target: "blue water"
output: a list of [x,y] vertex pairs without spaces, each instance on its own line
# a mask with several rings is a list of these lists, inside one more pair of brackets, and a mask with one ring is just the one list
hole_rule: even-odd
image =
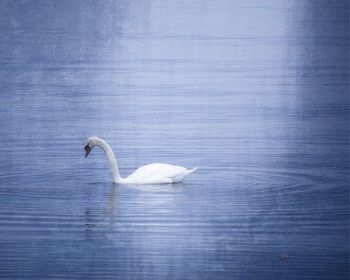
[[[197,1],[193,0],[95,1],[28,1],[0,1],[0,138],[0,278],[11,279],[344,279],[349,279],[349,1],[275,1],[241,0]],[[95,149],[88,159],[84,158],[83,141],[92,134],[104,137],[115,151],[122,175],[127,175],[139,166],[155,161],[200,168],[182,184],[157,186],[121,186],[112,184],[106,160],[102,152]]]

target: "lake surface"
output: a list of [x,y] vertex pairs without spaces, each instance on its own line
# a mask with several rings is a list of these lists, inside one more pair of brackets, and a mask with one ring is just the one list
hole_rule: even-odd
[[[229,1],[155,1],[87,1],[0,1],[0,105],[0,278],[35,279],[349,279],[349,1]],[[139,166],[154,162],[164,162],[199,169],[182,184],[139,186],[112,185],[106,159],[101,151],[96,149],[85,160],[83,142],[92,134],[105,138],[115,151],[122,175],[126,176]]]

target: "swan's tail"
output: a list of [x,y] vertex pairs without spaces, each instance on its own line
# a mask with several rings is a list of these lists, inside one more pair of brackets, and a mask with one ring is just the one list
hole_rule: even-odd
[[186,173],[182,173],[182,174],[176,177],[172,178],[172,183],[176,183],[180,182],[184,179],[190,175],[199,168],[197,167],[196,167],[192,169],[187,171]]
[[196,167],[188,171],[186,175],[188,176],[189,175],[196,171],[198,168],[199,167]]
[[183,179],[187,177],[197,170],[199,168],[197,167],[196,167],[192,169],[187,171],[183,178]]

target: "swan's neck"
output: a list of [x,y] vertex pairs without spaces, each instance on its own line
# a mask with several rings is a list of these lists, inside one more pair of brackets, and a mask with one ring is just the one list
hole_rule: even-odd
[[111,148],[105,141],[101,139],[97,145],[98,146],[104,151],[108,160],[109,165],[113,180],[114,183],[117,183],[122,180],[121,176],[120,175],[116,159],[114,154]]

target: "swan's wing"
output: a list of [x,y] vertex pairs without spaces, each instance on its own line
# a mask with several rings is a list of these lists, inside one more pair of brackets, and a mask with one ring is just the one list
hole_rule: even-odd
[[178,166],[168,164],[158,163],[154,163],[140,167],[131,174],[127,179],[127,180],[136,182],[159,181],[163,179],[169,182],[182,176],[187,175],[188,171],[186,168]]

